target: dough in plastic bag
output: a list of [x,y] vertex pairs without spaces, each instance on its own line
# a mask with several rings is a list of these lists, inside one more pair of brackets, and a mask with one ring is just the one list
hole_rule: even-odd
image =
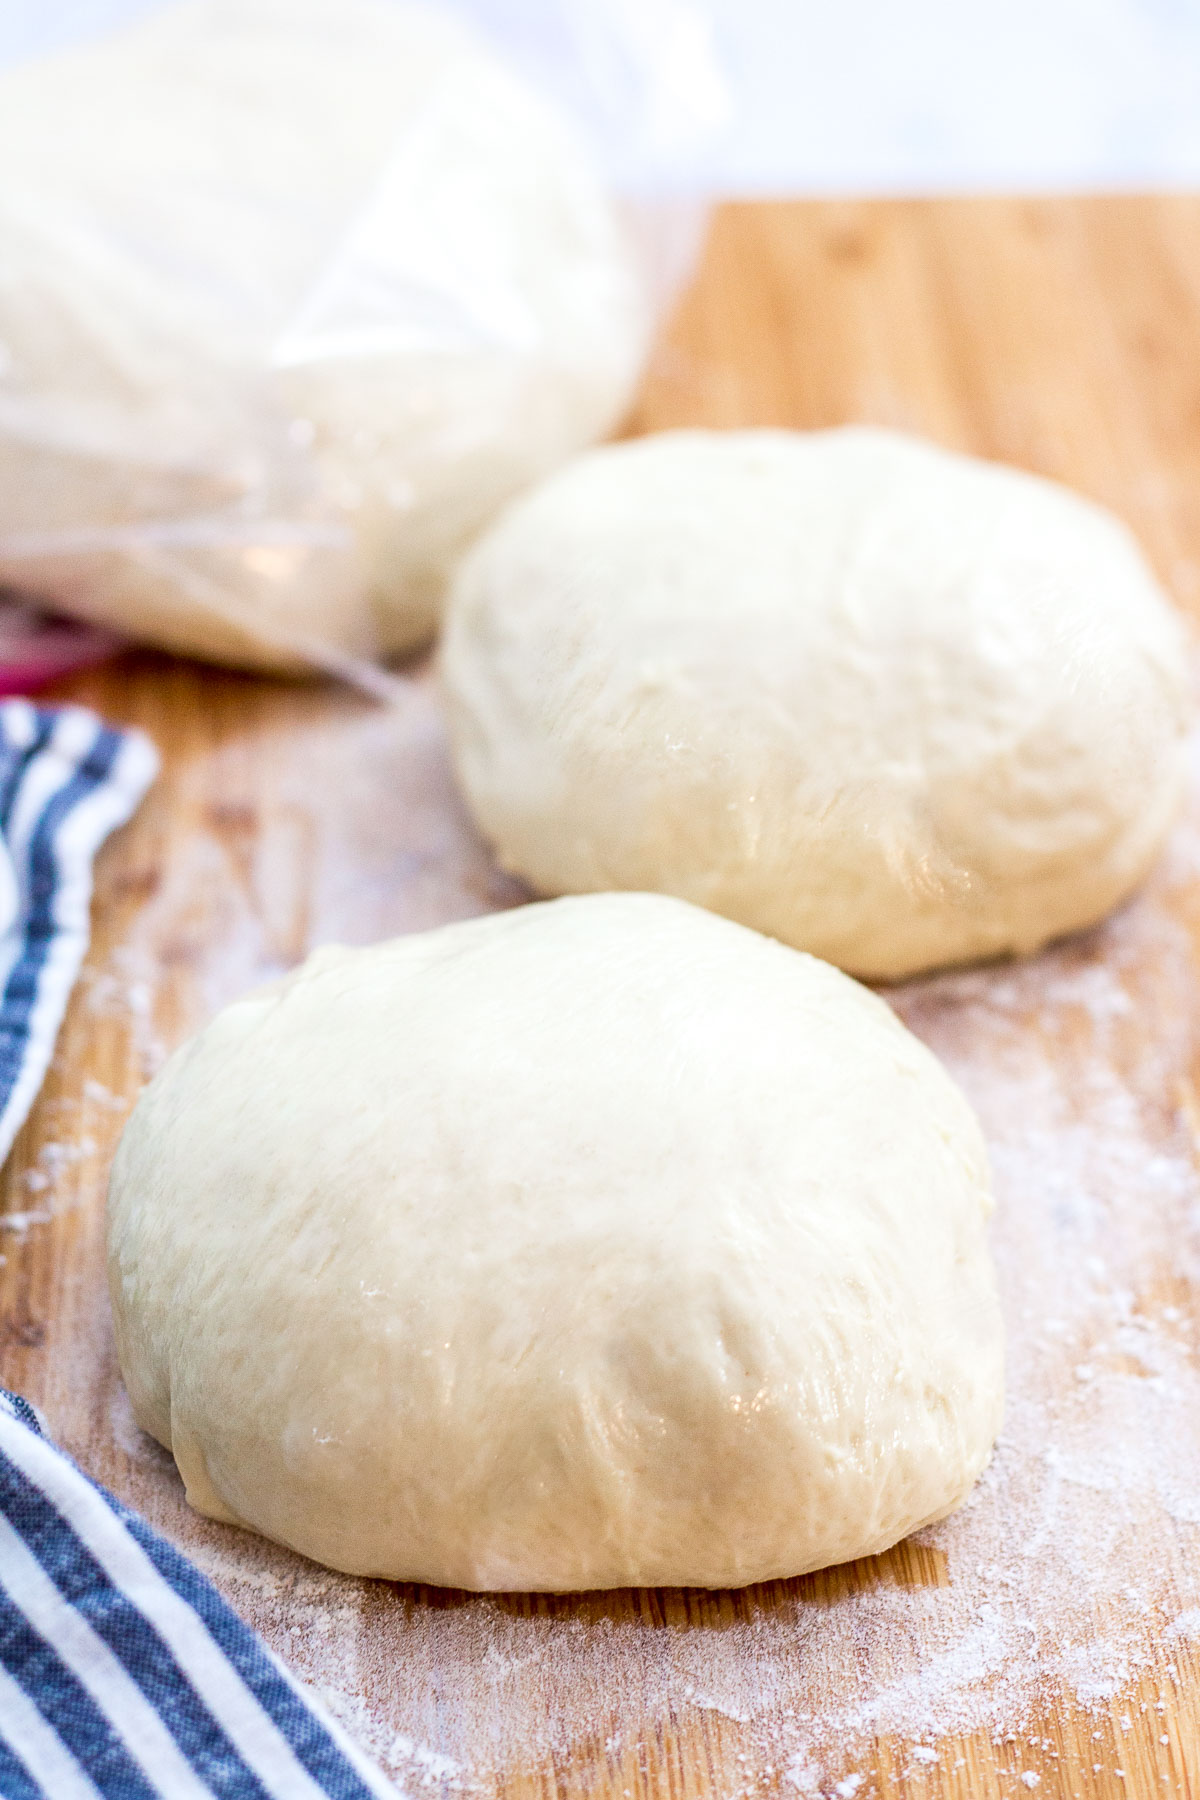
[[170,649],[253,667],[291,669],[413,648],[434,631],[444,579],[458,552],[504,500],[615,423],[628,399],[646,342],[648,311],[638,270],[601,179],[565,123],[453,20],[389,0],[186,0],[109,39],[16,69],[0,89],[0,580]]

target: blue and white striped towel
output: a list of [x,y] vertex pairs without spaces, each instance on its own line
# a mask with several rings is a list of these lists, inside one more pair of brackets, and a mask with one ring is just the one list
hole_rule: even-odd
[[[83,1474],[43,1436],[27,1402],[0,1392],[0,1797],[12,1800],[368,1800],[396,1793],[305,1694],[185,1558]],[[44,708],[20,699],[0,702],[0,1161],[8,1151],[39,1089],[88,940],[93,858],[104,837],[132,814],[158,770],[157,752],[140,732],[114,730],[82,707]]]
[[189,1562],[141,1520],[86,1477],[41,1434],[34,1411],[21,1399],[0,1393],[0,1794],[7,1800],[347,1800],[398,1800],[396,1791],[301,1688]]
[[142,732],[115,730],[81,707],[44,708],[22,698],[0,702],[0,1162],[5,1158],[42,1084],[69,996],[88,944],[93,860],[102,841],[135,810],[158,770],[157,752]]

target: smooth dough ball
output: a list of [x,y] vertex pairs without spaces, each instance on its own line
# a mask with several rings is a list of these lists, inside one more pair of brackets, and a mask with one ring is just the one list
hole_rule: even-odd
[[110,1276],[121,1365],[139,1423],[173,1451],[193,1506],[349,1572],[468,1588],[571,1590],[628,1585],[739,1586],[877,1552],[961,1503],[988,1458],[1002,1405],[1002,1332],[984,1227],[990,1204],[986,1155],[972,1111],[938,1063],[880,1000],[828,966],[674,899],[627,894],[557,900],[360,950],[324,949],[288,980],[230,1007],[170,1061],[136,1107],[117,1153],[109,1197]]
[[185,0],[105,40],[14,69],[0,85],[0,578],[171,649],[269,669],[415,645],[434,631],[449,566],[501,503],[610,427],[627,402],[647,336],[646,298],[622,227],[590,158],[554,112],[449,15],[385,0]]
[[1098,507],[1051,483],[877,429],[820,432],[669,433],[583,457],[506,513],[462,566],[448,618],[442,662],[458,771],[477,820],[505,866],[545,894],[619,888],[670,891],[870,978],[892,979],[930,967],[1034,948],[1103,916],[1141,879],[1170,822],[1181,783],[1185,664],[1179,628],[1127,530]]

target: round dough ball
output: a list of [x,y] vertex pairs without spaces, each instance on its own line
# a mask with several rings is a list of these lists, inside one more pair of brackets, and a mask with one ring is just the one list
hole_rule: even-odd
[[290,979],[230,1007],[170,1061],[137,1106],[118,1150],[109,1195],[110,1273],[121,1365],[139,1423],[173,1451],[193,1505],[348,1572],[471,1588],[572,1590],[632,1584],[738,1586],[876,1552],[960,1504],[987,1460],[1002,1406],[1002,1333],[983,1223],[990,1207],[985,1151],[971,1110],[938,1063],[877,998],[828,966],[673,899],[624,893],[536,905],[361,950],[323,949]]
[[290,669],[346,653],[407,650],[433,633],[450,565],[501,503],[610,427],[627,402],[647,336],[647,304],[626,237],[591,159],[557,115],[448,14],[383,0],[184,0],[105,40],[14,69],[0,87],[0,578],[165,647],[250,666]]
[[457,765],[472,810],[505,866],[545,894],[621,887],[673,892],[870,978],[893,979],[931,967],[1039,947],[1051,938],[1098,920],[1138,883],[1159,845],[1177,803],[1186,717],[1180,630],[1126,529],[1094,505],[1046,481],[871,428],[816,432],[669,433],[585,456],[504,514],[460,570],[448,619],[442,663]]

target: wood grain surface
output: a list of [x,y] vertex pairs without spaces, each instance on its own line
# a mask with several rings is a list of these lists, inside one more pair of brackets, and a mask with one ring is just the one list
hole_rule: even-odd
[[[1113,1489],[1097,1498],[1097,1557],[1128,1556],[1127,1588],[1146,1618],[1099,1681],[1088,1649],[1111,1629],[1099,1601],[1072,1652],[1089,1680],[1000,1673],[983,1658],[968,1703],[885,1712],[837,1708],[867,1690],[892,1649],[875,1629],[847,1636],[843,1623],[882,1599],[935,1634],[940,1605],[968,1606],[978,1574],[953,1535],[929,1534],[871,1562],[740,1594],[660,1593],[486,1600],[335,1577],[252,1537],[191,1516],[169,1460],[132,1427],[114,1366],[102,1258],[104,1174],[131,1099],[166,1050],[226,1000],[328,941],[366,942],[521,900],[473,834],[452,786],[432,675],[415,665],[394,708],[330,686],[277,685],[140,653],[61,683],[55,692],[147,729],[165,753],[164,776],[136,819],[103,852],[97,870],[94,943],[44,1093],[5,1170],[0,1237],[0,1381],[33,1399],[79,1462],[191,1552],[286,1659],[317,1684],[408,1793],[521,1797],[849,1796],[1144,1795],[1200,1792],[1200,1659],[1186,1584],[1200,1556],[1200,1495],[1173,1501],[1171,1532],[1132,1521],[1119,1549],[1101,1536]],[[717,216],[703,272],[658,349],[630,428],[885,423],[1061,478],[1125,515],[1181,605],[1200,610],[1200,200],[1180,198],[725,206]],[[1045,1053],[1080,1103],[1069,1144],[1118,1176],[1090,1249],[1119,1275],[1126,1321],[1169,1318],[1187,1358],[1198,1307],[1192,1248],[1165,1225],[1149,1250],[1126,1229],[1145,1163],[1190,1155],[1197,1125],[1191,1020],[1200,1016],[1200,871],[1175,867],[1119,924],[1017,970],[907,988],[896,1000],[908,1021],[954,1059],[971,1006],[1005,1007],[1006,1054]],[[1113,1106],[1090,1108],[1085,1096],[1119,1080],[1136,1109],[1145,1157],[1108,1155]],[[1059,1379],[1057,1362],[1021,1355],[1012,1368],[1018,1419],[1024,1381]],[[1002,1263],[1013,1319],[1024,1330],[1018,1258]],[[1120,1007],[1061,1002],[1120,979]],[[1029,1639],[1051,1619],[1063,1578],[1059,1564]],[[718,1675],[751,1697],[737,1707],[703,1686]],[[961,1056],[991,1115],[977,1051]],[[1179,1191],[1181,1232],[1198,1196]]]

